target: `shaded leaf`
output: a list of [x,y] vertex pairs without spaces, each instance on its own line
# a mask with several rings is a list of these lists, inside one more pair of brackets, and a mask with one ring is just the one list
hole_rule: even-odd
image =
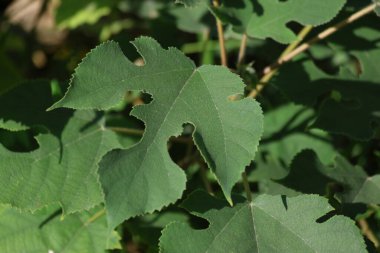
[[204,33],[209,30],[209,26],[204,23],[207,13],[209,13],[206,5],[202,4],[193,8],[186,8],[182,6],[175,6],[169,10],[169,13],[176,18],[177,27],[181,30],[192,33]]
[[334,179],[342,185],[344,191],[336,193],[337,197],[341,199],[342,202],[355,203],[364,203],[369,204],[373,203],[376,204],[380,203],[380,175],[368,176],[364,170],[360,167],[351,165],[344,157],[338,155],[335,160],[335,165],[331,168],[327,168],[325,174],[330,177]]
[[325,133],[321,131],[316,131],[309,128],[316,116],[314,110],[310,109],[306,107],[289,103],[289,104],[281,106],[264,114],[264,125],[265,127],[263,136],[260,147],[260,152],[264,152],[269,154],[273,157],[281,160],[288,166],[295,155],[304,149],[315,149],[323,163],[331,161],[334,156],[333,154],[334,149],[331,143],[331,138]]
[[175,221],[182,222],[187,222],[188,218],[188,215],[182,212],[175,212],[169,211],[167,212],[163,212],[146,215],[142,217],[138,217],[127,222],[126,225],[128,229],[133,236],[134,242],[139,242],[145,244],[148,248],[147,252],[151,253],[158,252],[158,245],[161,234],[162,229],[167,225]]
[[315,106],[318,100],[323,99],[319,107],[318,116],[313,126],[334,133],[344,134],[353,138],[363,140],[367,140],[374,136],[374,123],[379,121],[380,101],[377,96],[380,92],[380,85],[378,77],[379,70],[379,66],[376,62],[380,57],[380,49],[374,49],[366,52],[356,52],[355,55],[360,61],[361,68],[363,72],[358,76],[352,73],[348,68],[342,67],[338,75],[330,75],[325,73],[319,69],[310,61],[304,58],[292,63],[288,64],[281,69],[279,75],[274,82],[292,101],[309,106]]
[[63,127],[72,113],[71,111],[61,109],[53,112],[46,112],[46,108],[54,102],[49,82],[45,80],[38,80],[32,81],[25,82],[12,89],[6,93],[0,96],[0,128],[6,129],[12,131],[19,131],[28,129],[30,127],[40,126],[45,127],[55,135],[59,135]]
[[323,172],[325,166],[322,164],[313,150],[304,150],[297,154],[294,158],[290,166],[290,172],[286,177],[276,181],[286,186],[295,190],[300,191],[304,193],[316,193],[322,195],[326,193],[327,188],[327,184],[334,181],[334,180],[326,176]]
[[376,204],[380,203],[380,175],[368,176],[364,170],[360,167],[351,165],[342,155],[336,155],[333,167],[323,164],[313,150],[304,150],[295,157],[291,165],[289,174],[284,178],[276,181],[288,187],[304,193],[312,193],[325,194],[327,189],[328,183],[337,183],[341,189],[335,189],[335,195],[344,203],[355,203]]

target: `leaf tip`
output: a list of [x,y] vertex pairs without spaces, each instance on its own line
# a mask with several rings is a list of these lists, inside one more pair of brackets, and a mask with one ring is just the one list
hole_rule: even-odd
[[230,206],[232,207],[234,204],[232,199],[231,196],[226,196],[226,199]]

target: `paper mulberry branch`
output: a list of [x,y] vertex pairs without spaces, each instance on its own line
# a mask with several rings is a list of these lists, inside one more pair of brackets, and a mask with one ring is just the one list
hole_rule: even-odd
[[[221,64],[221,65],[226,66],[228,65],[227,60],[227,55],[224,38],[224,34],[223,27],[222,23],[220,19],[216,17],[216,22],[218,37],[220,50]],[[215,7],[219,7],[220,5],[220,4],[219,0],[213,0],[213,6]]]

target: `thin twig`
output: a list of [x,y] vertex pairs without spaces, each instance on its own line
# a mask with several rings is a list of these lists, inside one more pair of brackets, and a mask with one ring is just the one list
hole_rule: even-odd
[[[221,65],[226,66],[228,66],[227,59],[227,54],[225,46],[224,36],[224,32],[222,23],[220,19],[216,17],[216,24],[217,28],[218,36],[220,51],[221,61]],[[213,6],[217,8],[218,7],[220,6],[219,0],[213,0]]]
[[299,33],[298,32],[297,39],[288,46],[281,55],[280,58],[281,59],[282,59],[287,55],[293,51],[306,37],[311,31],[312,31],[313,27],[312,25],[308,25],[304,27],[303,28]]
[[273,64],[264,69],[264,75],[257,86],[255,90],[251,91],[248,96],[253,98],[257,96],[259,92],[263,89],[268,82],[280,66],[289,61],[293,59],[293,58],[309,49],[312,45],[330,36],[341,29],[359,19],[373,12],[376,7],[376,4],[372,4],[353,14],[344,20],[333,26],[328,28],[319,34],[315,37],[299,46],[289,53],[280,58]]
[[245,171],[242,173],[243,185],[246,193],[247,199],[250,203],[252,200],[252,194],[249,183],[247,175]]
[[245,55],[246,53],[247,39],[247,35],[244,33],[242,36],[239,51],[237,63],[237,68],[239,68],[244,62]]
[[[284,57],[285,57],[297,47],[311,31],[313,27],[309,25],[304,27],[297,36],[297,39],[290,44],[283,52],[279,58],[278,61],[282,61]],[[262,77],[257,85],[254,90],[253,89],[247,97],[251,97],[255,98],[258,94],[264,87],[274,75],[277,72],[278,68],[267,73]]]
[[[296,40],[287,47],[281,55],[278,61],[282,61],[285,57],[297,47],[310,32],[312,30],[312,26],[305,26],[300,32],[297,37],[297,40]],[[250,92],[249,97],[256,97],[258,94],[264,87],[274,75],[277,71],[278,69],[276,68],[269,72],[264,75],[261,79],[257,85],[255,89]]]
[[378,239],[375,235],[374,233],[369,226],[367,221],[365,220],[367,219],[360,219],[359,218],[358,223],[361,229],[363,235],[364,235],[371,241],[372,241],[376,248],[378,248],[380,244]]

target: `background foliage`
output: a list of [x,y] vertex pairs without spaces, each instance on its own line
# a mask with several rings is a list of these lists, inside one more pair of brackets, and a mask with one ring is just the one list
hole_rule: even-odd
[[[378,252],[380,236],[380,77],[380,34],[378,1],[334,0],[213,0],[15,0],[1,2],[0,47],[0,251],[17,253],[156,252],[167,253],[180,252]],[[285,63],[274,64],[288,47],[313,38],[330,27],[335,27],[337,32],[317,42]],[[218,25],[223,28],[227,67],[219,65],[224,56],[218,41],[221,37]],[[353,22],[347,18],[370,5],[374,8]],[[268,65],[280,68],[268,74]],[[343,20],[344,26],[335,25]]]

